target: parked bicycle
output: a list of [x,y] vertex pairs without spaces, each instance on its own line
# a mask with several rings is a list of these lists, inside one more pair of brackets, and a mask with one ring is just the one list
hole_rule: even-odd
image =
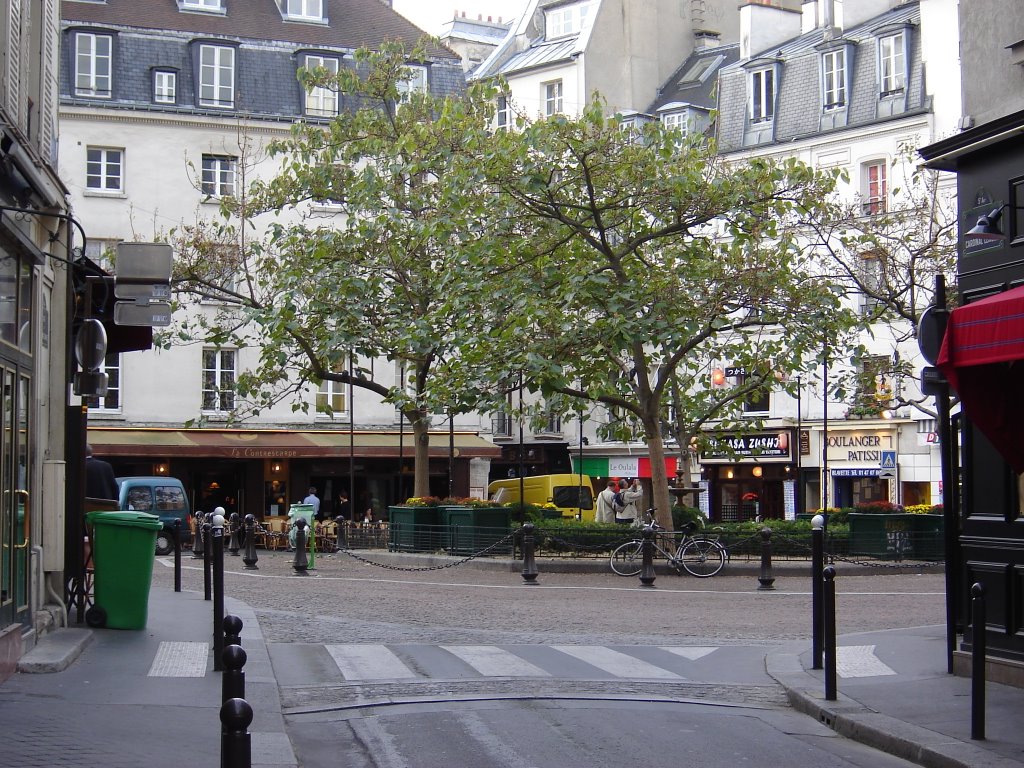
[[[680,576],[684,570],[695,577],[704,578],[713,576],[720,572],[728,558],[728,550],[714,537],[701,534],[693,535],[697,524],[691,521],[685,524],[677,534],[667,533],[653,520],[654,508],[647,511],[648,524],[653,527],[655,534],[653,540],[655,561],[665,560]],[[636,576],[642,570],[642,538],[638,537],[619,546],[611,553],[610,564],[612,571],[621,576]]]

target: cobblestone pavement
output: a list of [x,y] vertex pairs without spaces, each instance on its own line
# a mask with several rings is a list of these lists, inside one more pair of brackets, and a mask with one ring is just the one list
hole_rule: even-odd
[[[477,569],[469,565],[431,570],[376,568],[341,554],[316,556],[315,569],[302,576],[295,574],[291,553],[259,551],[258,571],[245,571],[240,557],[225,556],[225,593],[250,604],[256,612],[269,643],[419,643],[768,644],[810,639],[810,581],[806,577],[786,576],[776,579],[774,592],[758,591],[756,569],[704,580],[659,573],[654,589],[640,588],[638,579],[606,573],[544,573],[542,564],[538,586],[525,586],[519,572]],[[867,567],[839,563],[837,567],[838,631],[842,633],[938,624],[944,622],[944,576],[937,570],[883,575]],[[203,584],[199,561],[183,556],[182,588],[202,592]],[[161,558],[154,570],[154,584],[173,586],[173,563]]]

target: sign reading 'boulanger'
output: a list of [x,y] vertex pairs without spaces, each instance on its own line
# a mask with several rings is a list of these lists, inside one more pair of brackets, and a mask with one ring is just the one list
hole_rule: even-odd
[[785,432],[759,433],[710,436],[708,445],[701,454],[701,461],[712,463],[727,463],[742,459],[759,460],[789,461],[791,458],[789,433]]

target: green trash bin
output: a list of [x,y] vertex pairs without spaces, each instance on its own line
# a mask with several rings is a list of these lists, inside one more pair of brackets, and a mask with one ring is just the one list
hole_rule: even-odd
[[119,629],[144,629],[147,623],[149,594],[151,585],[157,532],[163,527],[160,518],[156,515],[133,511],[96,511],[87,513],[86,520],[92,529],[91,542],[94,567],[94,604],[85,615],[89,626]]

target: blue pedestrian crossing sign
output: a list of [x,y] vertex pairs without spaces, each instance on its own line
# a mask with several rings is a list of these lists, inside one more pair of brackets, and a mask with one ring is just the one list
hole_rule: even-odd
[[884,470],[896,470],[896,451],[884,450],[881,451],[880,468]]

